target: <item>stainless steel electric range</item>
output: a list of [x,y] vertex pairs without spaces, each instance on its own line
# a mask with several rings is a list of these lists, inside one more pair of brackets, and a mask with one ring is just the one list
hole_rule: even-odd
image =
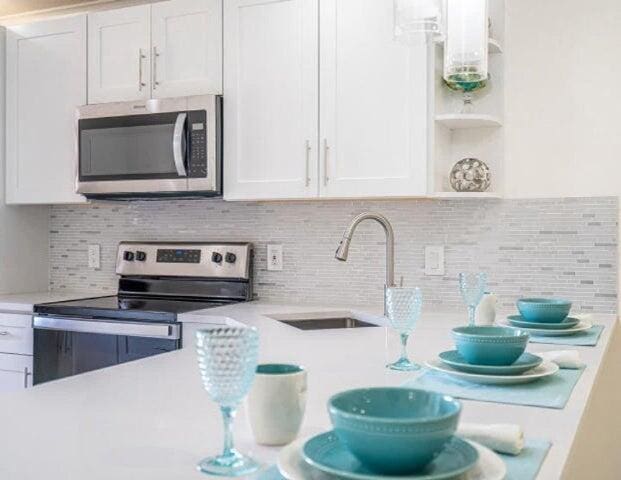
[[35,305],[33,321],[34,333],[34,362],[33,383],[37,384],[181,348],[182,336],[182,325],[178,320],[178,314],[251,300],[253,295],[252,270],[253,246],[249,243],[189,243],[123,242],[119,245],[115,272],[120,275],[117,295]]

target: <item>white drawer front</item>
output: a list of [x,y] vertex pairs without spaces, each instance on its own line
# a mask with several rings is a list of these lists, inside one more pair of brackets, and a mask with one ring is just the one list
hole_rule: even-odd
[[28,315],[0,314],[0,353],[13,353],[27,355],[33,354],[33,340],[32,317]]

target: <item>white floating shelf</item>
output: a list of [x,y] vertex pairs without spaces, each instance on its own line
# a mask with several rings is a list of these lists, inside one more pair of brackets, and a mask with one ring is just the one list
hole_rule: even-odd
[[503,126],[500,118],[492,115],[482,114],[471,114],[451,113],[449,114],[440,114],[435,116],[435,121],[443,125],[452,130],[458,129],[481,128],[495,128]]
[[[493,38],[489,38],[488,41],[488,50],[489,54],[501,54],[503,51],[501,43],[497,40]],[[434,40],[436,44],[443,47],[444,43],[444,39],[442,39]]]
[[435,198],[453,198],[457,199],[466,198],[499,199],[503,198],[501,194],[497,192],[461,192],[447,191],[445,192],[436,192],[430,195],[430,197]]

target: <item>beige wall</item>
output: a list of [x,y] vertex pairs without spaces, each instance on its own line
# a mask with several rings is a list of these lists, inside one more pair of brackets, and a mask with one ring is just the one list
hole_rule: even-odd
[[621,191],[621,57],[621,2],[617,0],[506,0],[507,28],[505,41],[506,53],[506,153],[507,194],[511,196],[568,196],[618,195]]

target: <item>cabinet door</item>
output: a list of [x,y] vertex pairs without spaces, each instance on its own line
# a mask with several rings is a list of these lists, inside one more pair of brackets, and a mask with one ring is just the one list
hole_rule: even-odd
[[32,386],[33,357],[24,355],[12,355],[0,354],[0,393],[16,391]]
[[134,7],[91,13],[88,17],[88,103],[98,103],[150,99],[151,84],[150,79],[151,66],[150,45],[150,5],[143,5]]
[[318,150],[317,146],[318,98],[317,64],[318,60],[318,21],[316,0],[228,0],[225,4],[225,48],[224,147],[226,162],[224,170],[224,194],[226,199],[264,199],[317,197],[317,182]]
[[76,126],[75,116],[76,106],[86,104],[86,15],[75,16],[11,27],[7,31],[6,141],[7,145],[6,172],[6,201],[12,204],[47,204],[84,202],[84,197],[75,193],[76,189],[75,177],[77,169]]
[[222,0],[172,0],[152,5],[152,97],[157,98],[222,93]]
[[427,189],[427,129],[429,124],[427,100],[428,70],[427,46],[406,46],[394,41],[393,30],[393,6],[391,1],[363,0],[320,0],[320,127],[321,169],[320,196],[335,197],[405,196],[425,194]]

